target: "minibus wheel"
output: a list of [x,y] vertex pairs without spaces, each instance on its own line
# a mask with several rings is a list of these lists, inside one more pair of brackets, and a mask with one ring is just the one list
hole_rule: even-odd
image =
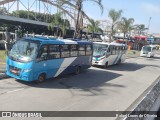
[[75,72],[75,73],[77,76],[80,72],[81,71],[81,67],[79,66],[77,66]]
[[106,62],[104,66],[104,68],[107,68],[108,66],[108,62]]
[[42,83],[45,79],[45,74],[43,73],[44,74],[40,74],[37,81],[38,83]]

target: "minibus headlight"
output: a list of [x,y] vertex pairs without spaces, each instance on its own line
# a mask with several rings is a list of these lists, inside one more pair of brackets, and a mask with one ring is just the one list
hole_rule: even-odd
[[33,69],[24,69],[24,72],[29,72]]

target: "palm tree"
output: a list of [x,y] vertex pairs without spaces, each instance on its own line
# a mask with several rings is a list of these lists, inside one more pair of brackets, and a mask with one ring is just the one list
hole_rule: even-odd
[[90,24],[87,25],[87,30],[88,32],[92,32],[92,41],[94,37],[94,33],[96,32],[100,32],[103,33],[103,31],[100,27],[100,22],[98,21],[94,21],[92,18],[90,21]]
[[[100,8],[102,13],[103,13],[103,9],[102,0],[59,0],[59,2],[57,2],[57,1],[58,0],[54,1],[43,0],[43,2],[46,2],[54,6],[55,6],[62,11],[72,18],[75,22],[75,31],[74,38],[76,38],[82,35],[80,35],[81,28],[83,28],[82,24],[83,20],[82,20],[84,17],[90,21],[90,19],[87,14],[83,11],[83,6],[84,2],[89,1],[96,3]],[[66,7],[67,9],[66,5],[69,5],[69,8],[72,8],[73,11],[73,8],[76,12],[77,10],[77,18],[76,18],[72,15],[70,11],[67,11]],[[60,1],[60,3],[64,3],[63,4],[59,4]]]
[[103,9],[102,0],[59,0],[63,2],[63,4],[67,4],[72,7],[77,11],[77,18],[73,20],[75,20],[75,27],[74,38],[80,37],[81,36],[80,33],[82,26],[83,28],[83,22],[82,24],[83,20],[82,21],[83,17],[86,17],[90,22],[90,19],[83,10],[83,6],[84,2],[89,1],[96,3],[100,8],[102,13],[103,13]]
[[137,26],[138,31],[139,29],[139,34],[141,35],[143,31],[149,29],[147,28],[146,28],[144,24],[141,24]]
[[[70,24],[68,20],[64,19],[62,19],[61,15],[63,14],[61,11],[60,13],[56,13],[54,16],[54,20],[49,24],[48,29],[52,31],[53,33],[54,29],[55,28],[56,28],[56,32],[55,33],[56,37],[61,36],[61,37],[65,35],[66,33],[67,28],[71,27],[70,26]],[[60,35],[59,36],[59,31],[62,30],[62,34]]]
[[[124,39],[125,37],[127,32],[129,32],[133,25],[134,21],[134,19],[132,18],[126,19],[128,18],[122,17],[121,21],[118,23],[118,27],[124,34]],[[126,43],[127,45],[127,42]]]
[[2,9],[0,6],[0,14],[5,14],[3,15],[8,14],[8,12],[6,8],[2,7]]
[[115,27],[118,23],[121,17],[123,11],[121,10],[116,11],[115,9],[111,9],[109,12],[108,17],[112,20],[111,29],[110,37],[109,42],[111,42],[111,40],[115,32]]

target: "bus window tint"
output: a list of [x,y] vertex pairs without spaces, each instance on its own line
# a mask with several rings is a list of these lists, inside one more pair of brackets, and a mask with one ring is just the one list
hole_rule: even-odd
[[121,49],[123,55],[124,53],[125,55],[125,47],[123,45]]
[[154,47],[153,46],[152,51],[156,51],[156,47]]
[[85,55],[85,45],[79,45],[79,55],[81,56]]
[[113,48],[114,47],[110,45],[108,48],[107,52],[111,54],[112,54]]
[[38,59],[40,60],[44,60],[47,59],[48,46],[47,45],[43,45],[45,46],[42,46],[40,51],[38,55]]
[[111,53],[111,50],[110,45],[107,51],[107,53]]
[[92,55],[92,49],[91,45],[86,45],[86,55]]
[[78,56],[78,45],[71,45],[70,50],[71,54],[70,52],[71,56],[71,57]]
[[49,48],[49,56],[48,57],[49,59],[60,58],[60,46],[58,45],[50,45]]
[[116,49],[116,54],[120,54],[120,46],[117,46]]
[[66,57],[70,57],[70,45],[61,45],[61,57],[65,58]]
[[112,55],[115,55],[116,53],[116,46],[113,46],[112,51]]
[[122,51],[122,46],[119,46],[119,52],[121,55]]

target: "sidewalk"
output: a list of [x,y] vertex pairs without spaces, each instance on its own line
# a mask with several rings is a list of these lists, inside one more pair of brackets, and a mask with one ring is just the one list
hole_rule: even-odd
[[130,58],[140,57],[140,51],[134,50],[128,50],[126,54],[126,57],[127,59]]
[[3,74],[6,70],[6,64],[5,63],[1,64],[0,62],[0,74],[2,72]]
[[8,76],[5,74],[6,70],[6,64],[1,64],[0,62],[0,80],[3,79],[7,78]]

